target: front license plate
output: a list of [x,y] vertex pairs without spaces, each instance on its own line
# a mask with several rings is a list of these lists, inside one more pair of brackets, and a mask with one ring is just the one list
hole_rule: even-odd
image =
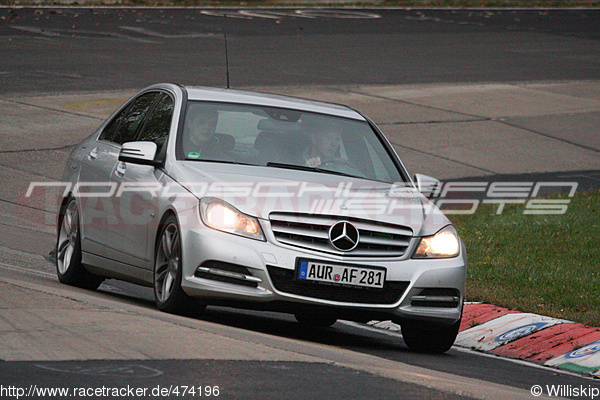
[[386,269],[378,269],[356,266],[349,266],[325,263],[315,261],[301,260],[299,264],[298,275],[298,279],[303,280],[335,284],[374,288],[384,288]]

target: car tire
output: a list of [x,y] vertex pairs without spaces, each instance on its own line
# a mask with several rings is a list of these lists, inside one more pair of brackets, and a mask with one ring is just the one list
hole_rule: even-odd
[[460,324],[460,320],[449,326],[435,324],[418,321],[407,321],[401,324],[401,331],[404,341],[411,350],[423,353],[441,354],[449,350],[452,346],[458,334]]
[[176,217],[172,215],[165,219],[160,226],[158,238],[156,245],[154,268],[154,288],[155,300],[158,308],[162,311],[176,314],[187,315],[191,315],[201,311],[206,307],[198,302],[199,301],[188,296],[183,290],[181,286],[182,278],[182,255],[181,232]]
[[77,202],[74,198],[70,198],[61,209],[58,222],[58,230],[56,248],[56,269],[58,278],[61,283],[92,290],[97,289],[104,279],[92,274],[86,270],[82,263],[81,237],[80,228],[79,208]]
[[322,315],[307,313],[301,312],[303,313],[296,313],[294,314],[297,321],[302,324],[311,327],[316,327],[321,328],[330,327],[338,321],[335,317],[326,315]]

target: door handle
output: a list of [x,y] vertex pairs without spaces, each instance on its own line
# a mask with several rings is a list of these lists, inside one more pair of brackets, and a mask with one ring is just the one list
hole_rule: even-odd
[[91,160],[95,160],[96,159],[98,155],[98,151],[97,148],[93,148],[88,154],[88,158]]
[[122,177],[124,176],[126,171],[126,167],[125,163],[121,162],[120,161],[117,165],[115,172],[116,175],[120,177]]

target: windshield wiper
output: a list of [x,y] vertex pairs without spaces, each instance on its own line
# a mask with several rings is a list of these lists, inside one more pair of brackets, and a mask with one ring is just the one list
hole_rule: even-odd
[[302,165],[281,163],[273,162],[268,162],[265,166],[271,167],[289,169],[297,170],[314,172],[330,174],[343,176],[357,178],[361,178],[361,177],[337,171],[327,169],[323,169],[316,167],[311,167]]
[[252,164],[235,161],[229,160],[209,159],[198,159],[186,158],[185,161],[197,161],[206,162],[221,163],[228,164],[243,165],[247,165],[254,166],[257,164]]

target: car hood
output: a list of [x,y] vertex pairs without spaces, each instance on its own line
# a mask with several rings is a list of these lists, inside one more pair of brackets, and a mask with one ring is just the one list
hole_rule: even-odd
[[451,223],[444,214],[410,184],[392,184],[331,174],[268,167],[187,161],[178,163],[169,171],[169,175],[189,192],[199,199],[210,197],[221,199],[232,205],[245,214],[268,220],[271,213],[315,214],[335,216],[341,219],[365,219],[383,223],[389,223],[410,228],[415,236],[429,236]]

